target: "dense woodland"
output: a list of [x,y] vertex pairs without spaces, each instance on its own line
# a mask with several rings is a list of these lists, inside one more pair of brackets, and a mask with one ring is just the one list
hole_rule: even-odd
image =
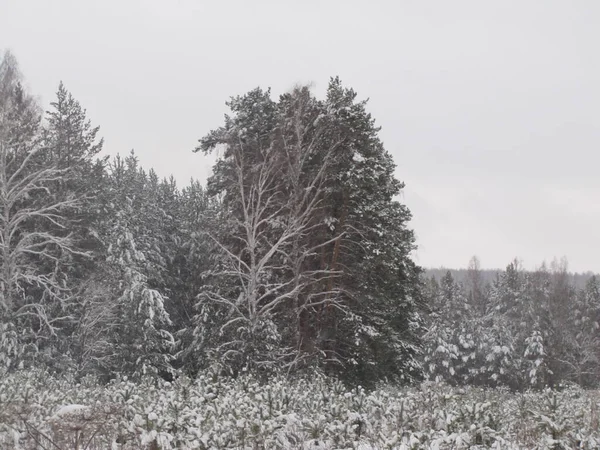
[[[565,382],[574,382],[584,386],[596,386],[600,375],[599,357],[600,279],[593,275],[576,275],[568,273],[566,260],[556,261],[548,267],[544,264],[536,271],[524,271],[516,260],[490,278],[491,272],[480,271],[478,259],[473,257],[467,270],[453,274],[450,270],[442,276],[431,275],[426,282],[425,293],[430,311],[423,340],[424,356],[422,360],[425,374],[430,378],[458,384],[471,384],[483,386],[508,386],[514,389],[556,387]],[[455,278],[462,278],[462,282],[457,282]]]
[[134,153],[121,157],[102,157],[102,134],[62,83],[45,113],[24,86],[14,56],[6,52],[0,63],[0,372],[10,372],[35,366],[80,378],[91,374],[105,381],[124,375],[135,378],[150,373],[170,379],[182,373],[193,376],[207,369],[235,376],[247,371],[261,378],[312,370],[339,377],[346,384],[373,387],[378,383],[442,380],[455,385],[506,386],[514,389],[539,388],[572,381],[589,387],[597,384],[600,373],[600,280],[592,276],[576,282],[563,262],[528,273],[516,261],[490,278],[475,259],[461,275],[426,273],[410,259],[416,244],[407,207],[398,200],[404,184],[394,177],[395,165],[378,136],[378,127],[358,94],[333,77],[324,99],[317,99],[307,87],[300,86],[274,100],[269,90],[256,89],[228,101],[230,112],[218,130],[199,130],[198,153],[220,152],[207,185],[194,180],[180,188],[173,178],[162,179],[150,168],[141,168]]

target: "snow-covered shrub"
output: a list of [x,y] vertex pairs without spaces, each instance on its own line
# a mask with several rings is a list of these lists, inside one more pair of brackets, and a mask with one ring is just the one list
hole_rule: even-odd
[[554,391],[513,393],[506,389],[460,388],[433,382],[410,387],[383,386],[375,390],[349,389],[338,381],[322,376],[271,379],[268,384],[251,377],[221,378],[204,372],[194,379],[181,376],[172,382],[148,377],[134,382],[123,377],[103,386],[90,377],[79,381],[66,378],[58,379],[40,371],[14,373],[0,379],[0,448],[21,449],[56,448],[121,449],[310,449],[433,449],[488,448],[517,449],[598,448],[600,437],[597,414],[599,398],[597,393],[570,386]]

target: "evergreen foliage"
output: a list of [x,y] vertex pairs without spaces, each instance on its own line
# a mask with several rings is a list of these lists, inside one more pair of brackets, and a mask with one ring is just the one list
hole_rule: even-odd
[[222,228],[211,235],[221,253],[221,266],[213,272],[213,284],[202,293],[197,329],[205,335],[203,342],[218,337],[210,349],[221,351],[214,355],[221,361],[230,361],[229,369],[236,371],[248,367],[298,367],[315,364],[340,373],[350,381],[366,383],[387,377],[407,380],[418,373],[417,353],[420,327],[419,308],[419,270],[408,257],[414,247],[414,236],[406,225],[411,216],[406,207],[395,200],[403,186],[393,175],[394,165],[377,136],[378,130],[366,108],[366,102],[357,101],[355,92],[342,86],[339,79],[332,79],[325,100],[315,99],[307,88],[297,88],[274,103],[269,91],[255,90],[228,103],[232,111],[224,125],[201,140],[198,149],[209,153],[218,145],[224,146],[224,156],[217,164],[209,184],[209,193],[223,196]]
[[425,292],[433,311],[428,317],[428,331],[425,335],[423,359],[425,374],[428,378],[458,384],[471,384],[493,386],[502,385],[517,389],[555,387],[565,382],[574,382],[584,386],[595,386],[599,383],[598,372],[598,307],[600,298],[597,277],[591,277],[584,288],[577,290],[570,283],[565,261],[553,263],[550,270],[544,264],[536,272],[524,272],[514,260],[498,277],[495,282],[487,287],[483,299],[487,307],[483,312],[472,308],[466,286],[455,282],[449,271],[439,282],[433,277]]
[[337,376],[348,384],[372,387],[383,380],[405,382],[423,378],[458,385],[507,386],[513,389],[556,387],[566,382],[595,387],[600,380],[600,282],[597,277],[570,275],[565,260],[526,273],[515,259],[504,271],[484,272],[474,257],[465,271],[429,271],[428,279],[410,257],[416,246],[408,208],[398,200],[405,185],[394,176],[395,166],[379,137],[379,128],[356,92],[331,79],[324,99],[316,98],[308,87],[299,86],[273,100],[270,90],[256,89],[231,99],[224,125],[204,135],[195,151],[220,153],[206,186],[195,180],[180,189],[173,178],[161,180],[153,169],[143,170],[133,152],[125,157],[102,157],[103,141],[84,109],[61,83],[46,115],[24,88],[15,58],[7,52],[0,61],[0,369],[3,373],[38,364],[60,373],[73,372],[77,378],[158,375],[171,379],[180,370],[191,376],[209,368],[235,375],[248,371],[258,378],[311,369]]

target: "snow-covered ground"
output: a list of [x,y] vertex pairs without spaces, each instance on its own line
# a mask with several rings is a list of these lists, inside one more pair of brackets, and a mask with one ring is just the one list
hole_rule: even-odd
[[251,378],[219,379],[206,375],[193,380],[182,377],[172,383],[149,378],[136,383],[124,379],[103,386],[90,379],[79,382],[54,378],[35,371],[0,377],[0,449],[66,448],[109,449],[271,449],[350,449],[373,450],[387,449],[532,448],[598,448],[600,441],[598,410],[600,395],[597,391],[585,391],[573,386],[557,391],[514,393],[500,389],[458,388],[429,383],[403,388],[387,386],[371,392],[360,389],[348,389],[339,383],[320,376],[293,380],[278,378],[264,385]]

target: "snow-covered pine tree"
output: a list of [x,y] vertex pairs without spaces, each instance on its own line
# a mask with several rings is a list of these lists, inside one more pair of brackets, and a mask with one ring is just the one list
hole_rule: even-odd
[[[86,116],[86,112],[68,91],[61,82],[56,93],[56,100],[50,104],[51,108],[46,114],[46,123],[43,140],[47,161],[62,171],[62,176],[51,187],[51,196],[56,201],[78,199],[77,206],[65,212],[65,219],[69,233],[77,247],[86,252],[86,257],[56,249],[56,273],[73,292],[73,307],[69,312],[73,319],[63,331],[57,342],[60,354],[70,356],[81,363],[82,354],[80,334],[81,317],[85,315],[88,299],[84,294],[96,271],[96,266],[101,257],[102,245],[98,237],[98,223],[100,219],[99,197],[104,181],[106,159],[96,158],[103,147],[103,140],[98,138],[99,127],[93,127]],[[55,233],[66,232],[53,223],[37,225]]]
[[[217,162],[209,187],[213,194],[222,196],[226,217],[219,242],[223,257],[218,274],[229,276],[229,282],[221,282],[204,293],[202,307],[212,309],[199,315],[213,322],[213,332],[206,322],[198,325],[209,337],[220,336],[222,348],[228,356],[259,352],[273,362],[274,350],[282,354],[289,348],[295,363],[309,355],[333,369],[342,366],[345,379],[357,382],[371,382],[384,377],[406,377],[419,371],[415,356],[419,343],[420,318],[417,313],[420,291],[419,271],[408,255],[414,247],[414,236],[406,226],[410,216],[407,208],[395,200],[403,185],[394,178],[394,165],[377,136],[377,130],[364,102],[357,102],[355,93],[335,79],[331,82],[326,101],[316,101],[306,88],[298,88],[275,103],[267,91],[255,90],[229,102],[234,115],[226,117],[226,125],[203,138],[199,149],[210,152],[220,144],[224,147],[223,157]],[[259,342],[261,349],[252,346],[251,342]]]
[[478,329],[476,325],[476,318],[462,286],[455,282],[452,274],[448,271],[440,281],[439,286],[432,286],[436,289],[429,290],[431,313],[428,317],[426,323],[428,330],[424,337],[423,364],[424,374],[427,380],[444,381],[454,384],[466,384],[475,381],[480,370],[476,366],[478,354]]
[[302,312],[324,304],[323,288],[309,292],[328,270],[312,269],[302,270],[303,260],[313,256],[318,247],[310,248],[302,241],[316,228],[323,225],[315,222],[323,195],[322,183],[329,157],[337,145],[328,146],[320,156],[320,166],[315,165],[316,146],[324,143],[316,138],[327,123],[325,115],[319,120],[314,100],[302,89],[297,89],[278,105],[270,99],[270,92],[256,89],[244,96],[234,98],[228,103],[234,115],[227,117],[225,126],[212,132],[202,140],[199,149],[211,152],[218,144],[225,147],[223,157],[216,165],[208,187],[213,194],[222,195],[222,208],[219,220],[220,226],[211,236],[220,251],[216,267],[210,275],[210,282],[200,295],[196,344],[212,349],[219,360],[232,370],[247,368],[264,371],[297,364],[304,356],[304,349],[309,347],[297,333]]
[[95,163],[99,162],[103,164],[104,160],[97,161],[96,158],[103,148],[103,139],[98,137],[99,127],[93,127],[91,123],[87,118],[86,111],[61,82],[56,93],[56,100],[50,104],[51,108],[46,114],[47,125],[44,136],[44,144],[47,149],[49,158],[56,164],[58,168],[68,170],[59,184],[55,195],[65,197],[72,193],[87,197],[94,192],[94,183],[90,177],[96,176],[100,170]]
[[585,287],[578,292],[575,298],[570,312],[568,332],[568,341],[566,345],[567,350],[564,355],[564,363],[567,369],[566,378],[578,383],[583,386],[597,386],[600,380],[600,281],[597,276],[592,276],[586,283]]
[[552,333],[552,325],[547,313],[550,284],[549,274],[544,265],[536,271],[528,273],[521,269],[519,263],[515,260],[509,265],[492,288],[489,313],[485,319],[491,333],[497,341],[490,341],[487,347],[494,342],[494,349],[499,347],[506,351],[490,354],[487,372],[501,382],[514,388],[544,387],[550,380],[552,373],[549,364],[548,336]]
[[210,198],[202,184],[196,180],[191,180],[189,184],[183,188],[179,196],[179,203],[177,215],[177,232],[180,240],[170,271],[172,279],[172,300],[168,304],[168,309],[179,344],[179,351],[175,364],[182,366],[192,373],[196,372],[204,363],[201,348],[206,348],[197,342],[193,343],[195,339],[200,339],[203,332],[194,334],[196,324],[194,318],[196,314],[195,306],[197,302],[197,296],[205,283],[205,275],[212,269],[213,255],[218,254],[214,242],[208,237],[208,232],[217,228],[214,222],[215,218],[218,214],[219,202]]
[[91,370],[97,370],[109,377],[118,372],[137,374],[171,370],[170,362],[174,349],[174,339],[169,330],[171,322],[165,307],[167,296],[158,288],[164,284],[165,259],[163,254],[161,220],[156,220],[161,214],[148,176],[139,166],[133,151],[126,159],[117,157],[110,163],[107,186],[102,194],[101,206],[105,217],[100,225],[100,237],[104,245],[104,261],[98,268],[88,299],[89,307],[81,325],[81,332],[86,338],[87,346],[84,350],[84,363],[92,362]]
[[415,357],[420,345],[421,322],[420,309],[421,297],[420,270],[409,257],[415,246],[414,234],[407,226],[412,214],[398,199],[405,185],[394,177],[395,164],[378,136],[379,130],[367,108],[367,101],[358,101],[356,92],[343,86],[339,78],[333,78],[330,82],[324,104],[327,112],[333,116],[330,134],[341,143],[327,172],[327,192],[323,208],[330,225],[323,239],[338,237],[336,241],[327,245],[323,257],[324,266],[334,271],[341,270],[342,276],[330,279],[330,286],[339,292],[339,298],[349,312],[341,314],[334,308],[325,308],[318,320],[321,324],[321,333],[325,339],[325,350],[346,363],[340,374],[358,383],[385,378],[406,380],[419,373],[419,365]]

